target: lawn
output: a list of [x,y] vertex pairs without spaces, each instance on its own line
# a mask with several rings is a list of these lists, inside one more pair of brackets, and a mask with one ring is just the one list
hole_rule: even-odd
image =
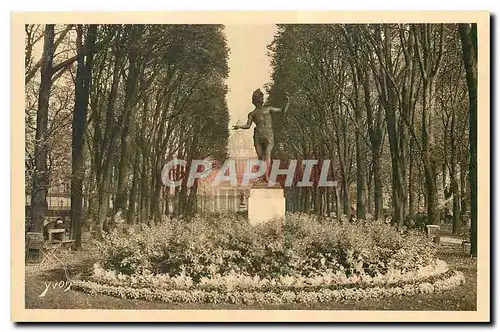
[[[314,304],[258,305],[249,306],[245,305],[183,304],[176,304],[124,299],[101,295],[92,295],[70,289],[64,292],[64,287],[59,288],[50,286],[44,297],[39,297],[49,282],[56,283],[66,280],[65,271],[62,265],[57,266],[45,267],[29,264],[26,268],[26,286],[25,303],[27,309],[237,309],[247,310],[260,309],[285,310],[289,309],[298,310],[414,310],[472,311],[476,309],[477,274],[476,261],[468,258],[463,254],[459,245],[442,243],[438,252],[439,258],[445,260],[452,268],[463,272],[467,282],[455,289],[440,294],[422,295],[410,297],[389,297],[382,300],[344,301]],[[96,253],[85,252],[69,256],[63,261],[67,262],[67,272],[70,277],[88,270],[95,260]]]

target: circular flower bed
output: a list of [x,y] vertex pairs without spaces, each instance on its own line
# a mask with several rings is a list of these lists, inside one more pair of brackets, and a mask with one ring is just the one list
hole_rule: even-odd
[[364,276],[340,280],[327,276],[313,278],[295,278],[291,276],[286,276],[279,279],[261,279],[256,276],[252,277],[233,274],[204,280],[195,284],[190,277],[183,275],[172,277],[165,275],[146,275],[128,276],[110,271],[102,270],[97,264],[94,268],[94,273],[89,280],[74,280],[72,287],[92,294],[101,294],[130,299],[140,299],[154,301],[188,303],[272,304],[325,302],[343,300],[357,300],[395,296],[406,296],[420,294],[428,294],[452,289],[465,281],[463,273],[449,270],[445,262],[438,261],[437,266],[422,268],[417,273],[395,274],[373,278],[369,276]]
[[165,224],[124,236],[114,233],[106,236],[102,244],[102,258],[88,279],[73,281],[73,287],[87,292],[104,294],[126,298],[178,302],[236,303],[244,304],[261,303],[299,303],[322,302],[344,299],[362,299],[439,292],[450,289],[465,281],[462,273],[449,270],[445,262],[436,259],[434,245],[425,236],[412,232],[402,234],[392,227],[383,223],[338,223],[333,220],[319,220],[307,214],[287,215],[282,232],[275,222],[252,227],[243,219],[232,216],[221,216],[210,218],[186,220],[171,220]]

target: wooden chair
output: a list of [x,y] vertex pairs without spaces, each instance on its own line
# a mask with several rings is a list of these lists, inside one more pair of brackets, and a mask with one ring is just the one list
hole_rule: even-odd
[[34,255],[38,261],[43,253],[44,247],[44,238],[43,233],[31,232],[27,232],[26,235],[25,244],[25,248],[26,260],[28,260],[31,255]]
[[43,258],[41,262],[42,263],[46,262],[47,261],[49,263],[57,261],[57,262],[61,262],[61,261],[56,254],[58,253],[58,252],[62,247],[62,243],[59,241],[55,242],[51,242],[53,243],[47,242],[45,243],[43,249],[42,253],[44,257]]

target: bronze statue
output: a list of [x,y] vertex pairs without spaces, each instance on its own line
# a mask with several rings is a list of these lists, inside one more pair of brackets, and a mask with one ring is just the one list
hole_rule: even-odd
[[274,139],[271,114],[274,113],[281,112],[286,113],[290,103],[290,98],[289,94],[285,92],[286,103],[283,109],[268,106],[264,106],[264,95],[260,89],[258,89],[253,92],[252,99],[252,103],[256,108],[248,114],[248,119],[246,125],[234,125],[233,130],[242,129],[250,129],[252,122],[256,125],[253,136],[255,149],[259,159],[260,160],[265,162],[267,166],[267,170],[264,176],[264,180],[268,183],[269,178],[271,153],[274,145]]

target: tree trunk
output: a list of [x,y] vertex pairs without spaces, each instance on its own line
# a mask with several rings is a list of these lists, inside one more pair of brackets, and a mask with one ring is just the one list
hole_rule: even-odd
[[460,192],[458,175],[458,157],[456,139],[457,141],[456,132],[456,112],[455,107],[452,109],[451,130],[451,138],[450,142],[451,148],[451,190],[453,197],[453,221],[452,234],[456,235],[460,233],[461,220],[460,205]]
[[[438,210],[437,193],[437,174],[436,147],[434,135],[434,109],[433,104],[434,84],[441,61],[444,50],[443,43],[443,25],[436,25],[422,24],[413,26],[414,36],[416,44],[415,50],[419,64],[422,80],[422,114],[421,119],[422,153],[422,157],[427,195],[427,219],[429,224],[436,225],[440,225],[440,214]],[[435,33],[439,31],[438,38]]]
[[376,114],[374,114],[374,106],[371,102],[371,94],[370,90],[371,74],[369,70],[365,70],[363,85],[364,87],[364,92],[365,110],[367,115],[368,129],[371,144],[372,166],[372,176],[374,200],[374,220],[381,220],[383,216],[383,190],[382,177],[381,154],[383,123],[383,118],[382,105],[379,104]]
[[[400,151],[399,153],[399,157],[401,176],[402,189],[403,211],[403,220],[408,215],[409,205],[408,195],[407,178],[407,160],[406,162],[407,154],[407,132],[406,127],[404,124],[404,120],[401,115],[399,118],[399,128],[398,132],[399,136],[399,147]],[[402,222],[400,220],[400,226],[402,226]]]
[[459,33],[461,41],[463,53],[463,58],[465,67],[469,100],[469,142],[470,148],[469,171],[469,177],[471,197],[471,253],[472,257],[477,257],[477,25],[459,24]]
[[357,125],[355,138],[356,148],[356,215],[357,219],[366,220],[366,196],[367,192],[366,183],[366,159],[364,145],[362,135],[360,131],[363,126],[361,98],[361,87],[358,80],[356,83],[355,92],[355,116]]
[[372,168],[367,174],[367,203],[366,207],[367,209],[367,213],[368,213],[373,216],[374,212],[374,202],[375,201],[370,198],[374,197],[373,182],[373,165],[372,163]]
[[470,203],[469,205],[470,197],[470,187],[468,181],[468,171],[467,173],[468,166],[468,162],[466,163],[461,163],[460,166],[460,182],[461,210],[461,214],[463,215],[467,215],[470,211]]
[[[75,83],[75,103],[72,127],[72,171],[71,194],[71,225],[72,237],[75,241],[76,250],[81,248],[81,233],[83,188],[84,174],[85,176],[84,159],[85,132],[87,125],[87,108],[89,97],[92,74],[93,54],[92,49],[94,46],[97,29],[97,25],[92,25],[88,27],[88,31],[84,47],[82,44],[83,30],[81,24],[77,31],[77,69]],[[87,55],[86,61],[83,53],[83,47]]]
[[373,160],[373,164],[374,198],[375,207],[374,218],[376,220],[381,220],[383,216],[382,214],[383,210],[383,193],[382,172],[380,151],[380,147],[375,147],[372,151]]
[[405,193],[404,186],[405,179],[403,177],[403,173],[400,154],[399,140],[397,131],[395,109],[396,101],[396,97],[392,88],[389,88],[388,95],[389,93],[389,98],[388,103],[384,106],[386,113],[386,121],[391,155],[392,177],[392,196],[393,218],[392,223],[398,225],[402,225],[404,218]]
[[429,224],[436,225],[440,225],[440,215],[438,209],[437,182],[437,168],[434,153],[433,113],[431,101],[432,99],[432,85],[430,81],[426,79],[423,84],[422,124],[422,151],[425,181],[427,193],[427,219]]
[[99,203],[97,220],[98,230],[101,234],[107,227],[107,216],[109,208],[109,203],[113,172],[113,162],[115,162],[114,156],[116,147],[115,140],[115,133],[117,129],[114,123],[114,108],[117,97],[117,93],[119,78],[120,61],[117,54],[116,61],[114,65],[112,82],[109,94],[106,103],[106,118],[104,136],[101,141],[101,131],[98,120],[94,123],[95,129],[95,139],[94,144],[96,172],[96,185],[98,189],[98,199]]
[[150,207],[150,213],[152,214],[155,221],[156,222],[159,220],[160,216],[160,204],[159,206],[160,201],[162,184],[161,179],[161,171],[158,170],[158,167],[154,167],[152,173],[152,177],[155,177],[153,192],[153,194],[151,198]]
[[326,193],[326,213],[328,217],[330,216],[331,212],[331,194],[330,190],[327,190]]
[[197,194],[198,184],[196,181],[193,186],[190,189],[190,191],[188,199],[188,215],[196,215],[197,211]]
[[112,171],[112,167],[110,165],[105,171],[103,175],[103,180],[99,189],[99,199],[98,222],[98,231],[101,233],[107,230],[108,224],[107,220],[109,207],[110,190],[111,182]]
[[295,191],[295,204],[294,209],[295,207],[295,212],[302,212],[301,205],[301,196],[302,188],[295,188],[294,193]]
[[316,186],[313,186],[311,189],[311,195],[312,211],[317,215],[319,214],[318,203],[319,203],[318,198],[319,194]]
[[[170,189],[169,187],[165,187],[164,194],[164,200],[165,204],[164,206],[164,210],[163,214],[168,216],[169,215],[171,214],[170,207]],[[204,212],[206,203],[205,205],[204,203],[204,208],[203,212]],[[206,196],[205,197],[206,199]]]
[[[135,33],[133,32],[133,36],[131,41],[134,45],[131,46],[129,50],[129,70],[126,82],[124,106],[123,114],[124,118],[123,123],[123,128],[121,138],[121,155],[118,172],[118,183],[116,205],[116,209],[125,210],[127,205],[129,176],[130,157],[131,151],[130,136],[131,128],[133,128],[133,121],[132,112],[135,102],[136,87],[138,78],[137,61],[137,52],[135,48]],[[134,29],[132,26],[130,29]]]
[[417,195],[415,185],[416,181],[414,171],[415,167],[414,146],[414,142],[412,138],[410,142],[409,165],[408,187],[409,197],[409,215],[414,216],[417,211],[417,201],[415,196]]
[[92,173],[89,177],[88,183],[87,198],[88,206],[86,211],[87,219],[94,220],[98,219],[97,218],[98,201],[97,196],[95,193],[96,192],[95,183],[95,178],[93,178],[93,174]]
[[148,220],[149,210],[149,184],[147,167],[148,161],[148,156],[144,154],[143,159],[142,168],[142,172],[141,179],[142,177],[141,186],[141,208],[140,221],[145,224]]
[[460,193],[459,189],[457,176],[456,171],[456,166],[452,166],[452,170],[453,174],[452,175],[451,184],[453,196],[453,221],[452,234],[456,235],[460,234],[461,221],[460,200]]
[[404,181],[400,167],[400,163],[398,158],[394,157],[393,156],[392,163],[398,165],[392,169],[392,179],[393,181],[392,196],[393,218],[392,223],[396,225],[401,226],[404,221],[404,207],[405,203],[404,186],[403,181]]
[[139,157],[140,157],[138,148],[136,150],[133,168],[133,175],[130,195],[129,198],[129,205],[127,215],[127,219],[128,223],[135,223],[133,222],[135,215],[136,211],[136,207],[138,187],[138,179]]
[[310,208],[310,187],[304,187],[303,189],[302,187],[303,199],[303,211],[306,213],[308,213]]
[[424,159],[424,168],[425,180],[427,195],[426,199],[427,207],[427,219],[429,224],[436,225],[440,225],[440,216],[438,208],[437,184],[436,179],[436,170],[430,156],[430,153],[423,151]]
[[418,169],[418,175],[416,183],[417,183],[417,212],[419,212],[421,211],[421,207],[425,205],[425,202],[422,202],[423,191],[423,187],[422,183],[423,183],[422,177],[423,179],[422,172],[422,167],[420,166],[416,168]]
[[347,215],[348,219],[351,211],[350,207],[349,192],[349,185],[347,175],[342,172],[342,196],[343,210],[343,214]]
[[35,160],[35,170],[33,175],[33,179],[31,199],[31,219],[34,232],[43,232],[45,213],[47,206],[47,196],[49,185],[49,177],[47,164],[48,148],[48,120],[49,102],[52,84],[54,47],[54,24],[48,24],[45,28],[44,36],[43,57],[43,63],[41,67],[41,79],[38,100],[38,104],[36,130],[35,139],[36,139],[34,156]]

